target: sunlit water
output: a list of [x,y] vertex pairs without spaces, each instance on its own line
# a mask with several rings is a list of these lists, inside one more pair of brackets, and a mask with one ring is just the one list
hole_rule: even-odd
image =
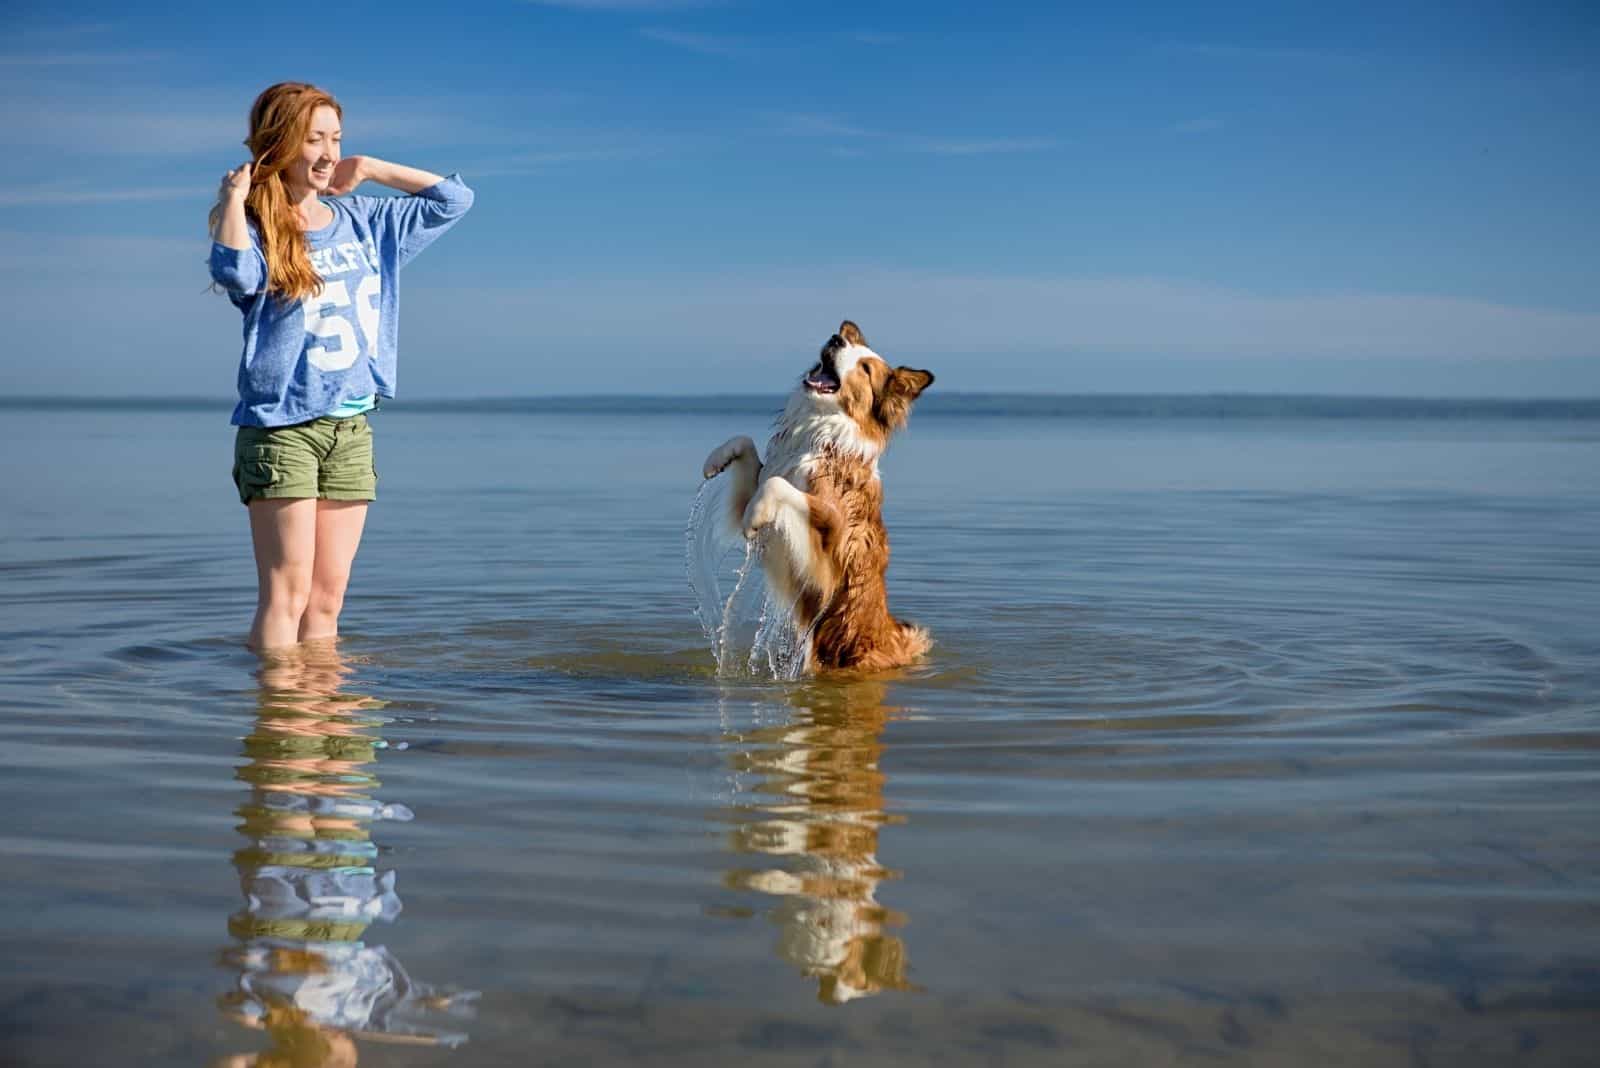
[[1578,1064],[1592,1054],[1600,1002],[1600,425],[1592,419],[1260,419],[920,416],[884,460],[893,608],[935,635],[927,663],[883,679],[773,681],[782,672],[753,554],[730,542],[696,575],[693,516],[705,452],[734,433],[765,439],[764,413],[427,413],[396,407],[376,416],[381,482],[337,647],[262,664],[238,647],[255,595],[244,513],[231,496],[226,412],[0,411],[0,765],[0,863],[0,1064],[206,1064],[268,1049],[321,1064],[904,1063]]

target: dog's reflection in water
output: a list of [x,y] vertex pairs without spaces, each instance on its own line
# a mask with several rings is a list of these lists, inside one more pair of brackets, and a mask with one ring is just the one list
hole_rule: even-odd
[[439,1018],[465,1014],[473,995],[443,996],[413,981],[386,947],[363,941],[372,923],[394,919],[401,909],[393,871],[380,872],[371,828],[378,820],[411,820],[408,808],[373,797],[381,785],[372,769],[385,743],[375,732],[386,721],[375,714],[384,702],[342,691],[352,670],[333,642],[307,644],[262,658],[255,720],[235,776],[250,786],[249,798],[236,810],[246,844],[232,855],[245,902],[227,921],[234,942],[221,956],[234,975],[233,989],[220,1000],[225,1016],[267,1033],[271,1049],[222,1059],[229,1068],[341,1068],[358,1063],[356,1039],[405,1044],[454,1045],[466,1036],[437,1026]]
[[793,693],[785,724],[740,731],[735,738],[734,769],[744,785],[744,797],[737,803],[751,818],[732,832],[731,849],[750,858],[773,858],[759,866],[739,867],[726,876],[729,886],[779,897],[769,915],[779,927],[778,953],[803,973],[818,980],[818,999],[833,1005],[886,990],[909,990],[905,942],[888,930],[903,924],[906,917],[882,906],[876,899],[879,883],[899,875],[877,861],[880,829],[900,820],[884,812],[885,777],[879,766],[884,728],[893,711],[882,704],[885,688],[880,682],[816,683]]

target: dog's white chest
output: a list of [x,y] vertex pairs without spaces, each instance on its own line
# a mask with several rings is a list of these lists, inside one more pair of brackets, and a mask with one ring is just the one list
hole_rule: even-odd
[[827,453],[853,455],[871,463],[875,474],[879,446],[863,436],[853,420],[839,411],[824,412],[796,410],[800,406],[792,402],[767,445],[761,475],[762,482],[774,476],[780,476],[801,491],[808,491],[811,477]]
[[796,442],[793,435],[781,430],[769,441],[760,478],[761,483],[774,476],[783,478],[802,491],[808,491],[810,478],[819,459],[817,451],[810,447],[810,442]]

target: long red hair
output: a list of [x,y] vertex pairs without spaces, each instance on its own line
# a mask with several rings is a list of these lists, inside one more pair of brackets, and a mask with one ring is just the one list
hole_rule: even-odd
[[[249,112],[249,134],[244,142],[254,163],[246,205],[247,215],[257,224],[268,272],[267,291],[294,302],[321,292],[322,280],[310,263],[308,242],[291,204],[282,172],[299,157],[317,107],[331,107],[342,118],[342,108],[331,94],[307,82],[280,82],[259,93]],[[215,227],[221,208],[212,208],[211,225]]]

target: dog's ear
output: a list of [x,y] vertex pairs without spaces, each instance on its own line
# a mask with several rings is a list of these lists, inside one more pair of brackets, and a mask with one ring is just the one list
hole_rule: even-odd
[[902,366],[894,369],[886,380],[878,406],[879,416],[890,430],[896,430],[904,426],[909,417],[911,405],[934,380],[934,375],[928,371]]
[[902,366],[892,370],[886,385],[887,391],[905,394],[908,401],[916,399],[935,379],[933,374],[928,371]]
[[844,320],[836,333],[848,344],[869,347],[858,326],[850,320]]

